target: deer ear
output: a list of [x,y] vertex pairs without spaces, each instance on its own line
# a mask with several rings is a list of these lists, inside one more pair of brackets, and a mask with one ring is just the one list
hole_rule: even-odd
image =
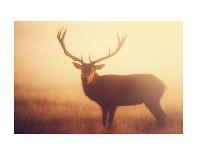
[[105,65],[106,64],[102,64],[100,65],[94,65],[95,70],[99,70],[102,69]]
[[73,64],[77,69],[81,69],[82,67],[83,66],[77,63],[73,62]]

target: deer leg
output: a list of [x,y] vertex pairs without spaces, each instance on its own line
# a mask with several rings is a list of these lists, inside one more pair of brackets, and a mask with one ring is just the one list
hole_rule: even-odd
[[108,129],[111,128],[113,121],[113,120],[115,113],[116,109],[116,105],[115,107],[110,107],[109,110],[109,114],[108,125]]
[[161,128],[165,127],[164,126],[165,120],[165,116],[166,116],[164,112],[161,107],[159,102],[153,102],[151,103],[145,103],[146,106],[154,116],[156,118],[158,127]]
[[102,118],[103,126],[105,126],[106,128],[107,124],[108,112],[108,109],[105,107],[102,107]]

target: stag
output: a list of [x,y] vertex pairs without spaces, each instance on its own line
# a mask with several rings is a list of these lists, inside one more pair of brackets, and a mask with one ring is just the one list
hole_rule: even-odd
[[85,63],[82,58],[80,59],[74,56],[66,49],[66,45],[64,43],[64,38],[66,34],[67,30],[66,28],[64,32],[62,27],[57,33],[57,37],[62,48],[66,56],[71,58],[73,60],[73,64],[76,68],[81,70],[81,77],[83,89],[84,93],[92,100],[96,102],[102,109],[102,122],[104,127],[111,128],[115,112],[118,106],[122,106],[135,105],[144,103],[145,105],[150,111],[156,119],[158,127],[164,127],[165,115],[164,111],[162,109],[160,104],[160,100],[163,95],[166,88],[165,84],[161,80],[155,76],[150,74],[143,74],[121,75],[105,75],[101,76],[95,71],[102,69],[106,64],[102,64],[96,65],[96,64],[117,54],[123,45],[126,39],[126,35],[120,38],[118,34],[118,45],[116,49],[111,53],[109,47],[109,53],[105,56],[96,60],[92,61],[89,54],[89,59],[90,63]]

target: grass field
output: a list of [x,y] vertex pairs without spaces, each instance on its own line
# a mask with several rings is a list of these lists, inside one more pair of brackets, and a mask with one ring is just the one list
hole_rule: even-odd
[[143,104],[135,106],[119,107],[116,112],[113,125],[111,129],[107,130],[102,127],[101,118],[101,110],[99,106],[95,103],[91,101],[83,94],[78,94],[71,92],[65,92],[65,90],[57,88],[52,90],[48,89],[38,89],[29,88],[15,87],[14,120],[14,127],[15,133],[124,133],[131,134],[168,133],[183,133],[183,122],[182,103],[174,103],[170,102],[166,103],[162,100],[162,106],[167,115],[165,128],[159,130],[156,126],[156,123],[154,118],[148,110]]

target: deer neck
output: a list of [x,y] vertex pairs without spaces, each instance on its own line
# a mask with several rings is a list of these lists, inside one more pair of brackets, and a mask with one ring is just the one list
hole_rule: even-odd
[[84,91],[86,94],[87,95],[92,92],[90,91],[93,91],[96,83],[100,76],[96,73],[95,72],[94,77],[91,83],[87,84],[88,83],[84,83],[86,82],[82,80],[82,83]]
[[87,84],[88,83],[84,83],[86,82],[82,79],[82,82],[83,86],[91,86],[92,85],[98,80],[99,76],[95,71],[92,82]]
[[97,92],[97,84],[96,84],[98,79],[99,79],[100,76],[96,73],[95,74],[94,78],[92,82],[88,84],[86,83],[82,80],[82,84],[84,92],[90,99],[94,100],[95,99],[95,95],[96,93],[94,92]]

